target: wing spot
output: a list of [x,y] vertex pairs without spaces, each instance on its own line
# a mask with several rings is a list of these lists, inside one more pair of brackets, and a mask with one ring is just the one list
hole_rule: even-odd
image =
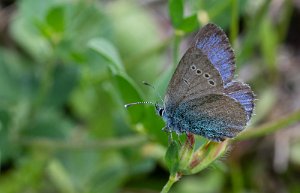
[[208,83],[213,86],[215,86],[215,82],[212,80],[208,80]]
[[191,65],[191,69],[192,71],[196,70],[196,66],[195,65]]
[[183,79],[183,80],[189,87],[190,84],[188,80],[187,79]]
[[205,72],[203,76],[206,78],[210,78],[210,74],[206,73]]
[[197,75],[201,75],[202,73],[203,72],[199,69],[197,69],[196,72]]

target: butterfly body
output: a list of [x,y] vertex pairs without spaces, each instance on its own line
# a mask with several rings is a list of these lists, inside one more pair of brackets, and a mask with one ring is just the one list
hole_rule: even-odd
[[192,45],[183,56],[172,77],[167,89],[163,106],[156,105],[156,110],[166,123],[166,130],[171,132],[173,131],[178,134],[185,133],[191,133],[205,137],[211,140],[219,142],[227,138],[233,138],[244,129],[252,114],[254,106],[254,95],[250,87],[243,83],[233,79],[235,67],[233,50],[231,48],[228,39],[222,29],[213,24],[207,24],[197,34],[196,39]]

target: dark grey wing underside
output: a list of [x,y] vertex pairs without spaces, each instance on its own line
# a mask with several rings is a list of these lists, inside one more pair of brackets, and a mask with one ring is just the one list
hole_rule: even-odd
[[165,97],[165,106],[167,111],[172,109],[180,103],[184,101],[191,100],[198,97],[213,93],[218,94],[224,94],[224,86],[228,83],[232,81],[234,74],[235,67],[234,54],[227,37],[223,30],[214,24],[207,24],[199,31],[192,45],[184,55],[176,69],[170,82]]
[[235,136],[244,129],[252,114],[253,108],[254,95],[249,86],[240,82],[233,80],[235,68],[234,54],[227,37],[223,30],[214,24],[207,24],[198,33],[194,42],[184,55],[174,73],[168,86],[164,101],[164,108],[166,115],[164,119],[167,123],[168,127],[177,132],[190,132],[194,134],[201,135],[215,141],[221,141],[226,138],[231,138]]
[[245,128],[247,122],[247,118],[246,113],[242,105],[235,100],[225,95],[217,94],[211,94],[205,96],[182,103],[177,107],[175,112],[171,115],[174,129],[180,129],[181,132],[188,132],[206,137],[207,138],[214,141],[221,141],[226,138],[230,138],[234,137],[241,131]]
[[214,93],[224,93],[223,83],[220,75],[217,69],[210,63],[205,54],[204,54],[198,49],[192,46],[184,55],[175,71],[171,80],[168,86],[167,91],[165,98],[165,107],[167,111],[174,111],[173,107],[176,107],[179,103],[197,98],[203,95]]

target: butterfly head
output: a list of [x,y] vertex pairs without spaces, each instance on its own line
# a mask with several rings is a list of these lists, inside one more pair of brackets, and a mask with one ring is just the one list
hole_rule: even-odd
[[164,113],[164,109],[163,106],[159,105],[161,104],[156,103],[155,105],[155,109],[157,114],[162,117]]

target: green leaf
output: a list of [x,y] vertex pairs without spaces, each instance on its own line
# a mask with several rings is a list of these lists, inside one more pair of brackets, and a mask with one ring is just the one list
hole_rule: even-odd
[[[114,76],[115,82],[115,87],[119,90],[117,91],[121,99],[124,104],[121,105],[125,105],[127,103],[142,101],[141,92],[139,89],[131,79],[126,75],[116,75]],[[131,108],[135,108],[133,110],[129,109],[128,110],[130,117],[132,123],[136,123],[140,121],[143,116],[145,108],[145,106],[143,105],[138,105]]]
[[173,140],[170,144],[168,148],[165,156],[165,160],[168,167],[171,175],[175,174],[178,170],[179,162],[179,146],[177,142],[178,141]]
[[259,93],[259,100],[256,101],[255,112],[257,113],[251,120],[251,125],[254,125],[262,120],[267,116],[269,115],[269,114],[272,110],[275,104],[278,99],[278,95],[276,93],[276,89],[275,89],[271,87],[265,89]]
[[89,178],[89,181],[84,184],[84,190],[86,191],[82,191],[80,192],[93,193],[113,193],[118,192],[118,190],[122,184],[123,184],[124,180],[128,174],[128,166],[125,161],[124,159],[123,161],[122,155],[118,153],[112,152],[113,153],[109,153],[102,155],[102,158],[98,159],[101,164],[97,164],[100,166],[98,166],[99,170],[93,173],[95,174]]
[[219,170],[213,169],[205,171],[203,175],[198,175],[186,176],[182,178],[181,177],[180,183],[178,183],[174,189],[174,193],[181,193],[185,192],[192,193],[208,193],[223,192],[222,189],[224,187],[224,183],[226,183],[226,178],[228,178],[228,176],[224,175],[224,173]]
[[62,192],[71,193],[75,193],[75,189],[69,176],[67,172],[63,166],[59,161],[54,159],[49,164],[47,170],[48,170],[48,174],[50,178],[58,189]]
[[183,171],[188,170],[189,165],[193,157],[193,153],[195,145],[195,139],[193,134],[190,134],[186,136],[186,140],[184,144],[181,148],[179,153],[180,157],[180,161],[179,165],[180,171]]
[[24,95],[21,91],[20,82],[21,76],[25,77],[26,75],[26,69],[22,68],[23,63],[23,58],[19,58],[17,54],[11,52],[4,49],[0,49],[0,91],[1,89],[0,98],[0,102],[1,106],[8,106],[9,104],[13,105],[19,100],[24,97]]
[[[157,76],[162,70],[164,62],[164,52],[167,45],[161,36],[159,28],[156,22],[154,22],[153,17],[149,12],[144,9],[145,7],[138,4],[134,1],[112,1],[109,6],[110,10],[108,13],[110,17],[109,22],[112,28],[113,33],[110,33],[113,44],[117,47],[127,72],[138,84],[143,80],[153,83]],[[154,52],[152,51],[161,45],[164,47]],[[149,90],[150,89],[144,86],[145,90]],[[144,27],[146,23],[148,27]]]
[[54,76],[53,80],[54,80],[48,93],[45,101],[46,105],[53,107],[57,107],[66,104],[71,94],[71,93],[78,83],[79,75],[78,69],[71,65],[58,65],[54,72]]
[[265,20],[264,18],[266,14],[270,4],[271,0],[267,0],[263,2],[263,3],[255,13],[255,14],[251,19],[246,21],[246,26],[245,33],[246,31],[244,38],[243,45],[236,55],[236,60],[238,65],[241,64],[246,63],[246,62],[253,54],[256,50],[255,48],[256,44],[261,44],[261,42],[259,42],[259,36],[257,31],[259,31],[256,29],[260,29],[261,25],[261,23]]
[[65,12],[64,7],[60,6],[59,7],[55,7],[51,9],[48,13],[46,17],[47,24],[51,27],[53,31],[58,32],[60,33],[64,31],[65,25]]
[[224,1],[219,1],[215,2],[207,1],[209,5],[207,5],[207,11],[209,20],[212,21],[222,27],[228,26],[230,23],[231,18],[231,14],[227,14],[231,12],[230,6],[231,4],[231,0],[222,0]]
[[214,161],[226,152],[227,146],[229,142],[230,141],[226,140],[224,142],[218,143],[210,141],[207,143],[203,145],[194,152],[194,155],[192,160],[191,161],[190,166],[190,170],[185,172],[187,175],[194,174],[199,172],[207,167]]
[[94,38],[88,42],[88,47],[100,54],[103,57],[111,63],[111,65],[109,66],[113,74],[119,73],[120,72],[124,70],[123,67],[120,57],[116,49],[110,42],[105,39],[101,38]]
[[264,59],[264,61],[267,66],[269,71],[273,74],[277,73],[276,72],[276,67],[277,69],[276,63],[278,44],[277,45],[278,40],[278,36],[276,32],[276,31],[272,25],[272,23],[268,17],[264,18],[261,24],[260,31],[261,29],[260,36],[260,43],[262,52]]
[[11,138],[10,134],[9,125],[11,122],[11,115],[6,110],[2,109],[0,109],[0,148],[1,152],[0,155],[0,159],[2,164],[8,162],[18,154],[18,144],[15,143],[11,140],[9,139]]
[[[24,156],[16,161],[17,162],[15,168],[9,172],[5,173],[1,173],[0,177],[0,192],[6,193],[27,192],[32,192],[33,190],[37,190],[41,187],[41,183],[43,183],[44,171],[45,166],[47,161],[46,160],[46,156],[41,153],[39,155],[35,154],[27,155],[29,156]],[[26,176],[26,178],[23,177]]]
[[184,18],[178,27],[178,29],[182,30],[187,33],[187,32],[191,32],[196,30],[199,26],[199,24],[198,19],[196,14],[195,14],[193,15],[192,15],[188,17]]
[[231,17],[230,34],[230,40],[233,45],[235,41],[237,39],[239,26],[238,27],[239,23],[239,1],[235,0],[231,0]]
[[169,11],[170,17],[172,24],[174,27],[178,27],[181,23],[183,19],[183,9],[184,7],[183,0],[170,0],[169,3]]
[[291,145],[291,147],[290,154],[289,154],[291,162],[299,166],[300,164],[300,143],[298,142],[296,143]]

